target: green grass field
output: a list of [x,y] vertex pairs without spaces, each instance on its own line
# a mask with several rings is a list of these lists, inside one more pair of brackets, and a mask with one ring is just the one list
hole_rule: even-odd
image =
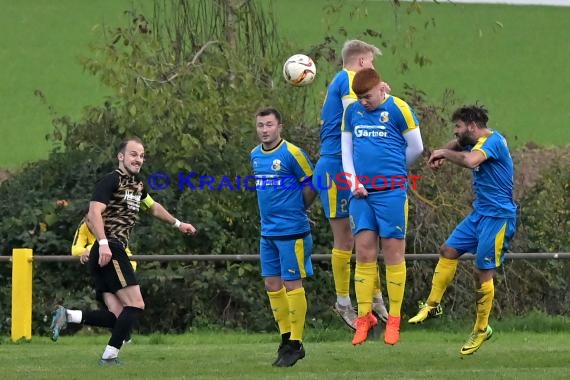
[[[508,134],[512,147],[531,141],[547,145],[564,145],[570,143],[570,134],[567,122],[567,93],[566,78],[570,77],[570,51],[567,36],[570,25],[570,7],[550,7],[487,5],[421,4],[422,13],[408,16],[403,8],[396,12],[386,1],[367,1],[356,19],[349,19],[348,12],[362,2],[354,0],[347,1],[343,12],[325,23],[324,4],[338,4],[339,1],[273,0],[282,35],[304,47],[320,41],[329,26],[334,30],[343,25],[352,37],[366,28],[382,31],[384,39],[403,47],[395,52],[385,50],[377,65],[397,96],[406,82],[426,91],[432,103],[439,103],[446,88],[454,89],[458,98],[466,102],[480,101],[491,109],[492,126]],[[10,1],[4,0],[0,20],[5,31],[0,55],[3,65],[0,75],[2,94],[0,130],[3,143],[0,152],[0,168],[16,168],[24,162],[46,157],[49,147],[44,137],[51,129],[52,116],[33,93],[38,88],[58,113],[79,117],[84,106],[100,103],[107,93],[97,80],[82,70],[78,58],[89,53],[89,44],[101,40],[100,29],[95,25],[121,25],[122,10],[134,7],[151,8],[151,0],[125,0],[62,0],[54,1],[38,0]],[[412,61],[417,50],[433,61],[423,69],[412,64],[409,72],[402,74],[397,70],[402,59]],[[404,48],[402,31],[407,30],[407,25],[415,25],[417,29],[412,48]],[[424,30],[424,24],[432,18],[436,25]],[[319,77],[315,86],[324,86],[326,77]]]
[[168,335],[134,336],[134,343],[125,346],[121,353],[122,366],[102,368],[97,363],[108,337],[104,335],[63,337],[55,344],[47,338],[34,337],[31,343],[0,345],[0,371],[3,379],[168,379],[360,379],[523,379],[543,378],[548,379],[567,379],[570,363],[569,332],[548,333],[496,331],[495,336],[472,356],[460,359],[458,351],[466,337],[464,333],[435,331],[421,328],[407,329],[402,335],[400,344],[389,347],[378,340],[354,348],[350,343],[351,334],[347,331],[323,331],[317,337],[315,331],[309,331],[305,344],[307,356],[292,368],[275,368],[271,366],[278,343],[276,335],[214,332],[196,332],[184,335]]

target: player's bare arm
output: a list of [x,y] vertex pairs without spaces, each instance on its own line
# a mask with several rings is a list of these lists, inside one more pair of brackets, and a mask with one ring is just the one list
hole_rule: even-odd
[[112,257],[112,253],[109,247],[107,239],[105,235],[104,226],[102,215],[107,206],[103,203],[94,201],[91,201],[90,204],[86,222],[89,228],[99,243],[99,259],[98,264],[102,267],[108,264]]
[[478,166],[486,160],[486,156],[482,151],[478,150],[467,152],[461,152],[448,149],[440,149],[433,151],[427,163],[431,166],[435,162],[443,158],[448,160],[452,162],[457,165],[467,168],[472,169]]
[[[441,158],[435,159],[431,161],[428,159],[431,157],[432,151],[428,149],[423,152],[427,157],[428,161],[428,165],[432,170],[436,171],[440,169],[443,165],[445,161],[445,158]],[[462,151],[463,148],[455,138],[446,144],[442,149],[446,149],[454,151]]]
[[462,151],[463,149],[463,148],[456,139],[454,139],[450,141],[441,149],[447,149],[455,151]]
[[191,235],[195,235],[197,233],[197,229],[193,225],[189,223],[181,222],[169,213],[162,205],[155,201],[150,208],[150,212],[154,217],[174,226],[181,232],[185,234]]
[[[305,185],[302,190],[305,209],[309,208],[313,202],[317,194],[313,188],[312,187],[312,186]],[[307,181],[311,182],[311,177],[305,180]]]

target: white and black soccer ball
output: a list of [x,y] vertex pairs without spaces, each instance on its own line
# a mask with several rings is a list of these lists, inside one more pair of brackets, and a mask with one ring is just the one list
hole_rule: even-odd
[[312,59],[306,55],[302,54],[295,54],[287,59],[283,66],[283,74],[286,81],[293,86],[305,86],[311,84],[315,79],[317,71],[316,66]]

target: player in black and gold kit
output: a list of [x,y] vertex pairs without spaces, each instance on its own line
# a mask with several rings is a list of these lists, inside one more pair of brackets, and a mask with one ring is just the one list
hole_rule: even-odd
[[155,217],[170,224],[181,232],[193,236],[197,229],[191,224],[181,222],[173,216],[161,205],[153,200],[146,192],[142,181],[137,176],[144,161],[144,149],[142,141],[137,138],[131,138],[121,143],[117,157],[119,162],[118,169],[106,175],[97,182],[90,204],[87,220],[87,224],[97,240],[90,251],[89,264],[96,290],[104,294],[116,296],[125,307],[118,317],[108,310],[86,311],[65,309],[62,305],[56,309],[52,322],[52,339],[57,340],[59,333],[69,323],[81,323],[112,328],[112,334],[101,358],[100,364],[117,364],[118,353],[125,339],[145,307],[138,281],[125,250],[127,246],[130,233],[138,219],[139,209],[147,210]]

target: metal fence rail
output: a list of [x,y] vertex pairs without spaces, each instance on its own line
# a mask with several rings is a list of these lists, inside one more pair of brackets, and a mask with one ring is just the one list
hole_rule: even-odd
[[[254,262],[259,260],[259,254],[214,255],[210,254],[199,255],[193,254],[167,255],[154,255],[134,255],[129,258],[138,261],[153,261],[164,262],[181,261],[186,262],[190,261],[237,262]],[[570,259],[570,252],[562,253],[506,253],[506,259],[516,260],[520,259],[531,260],[565,260]],[[78,261],[80,257],[67,254],[65,255],[35,255],[32,259],[33,262],[69,262]],[[437,260],[440,254],[432,253],[425,254],[406,254],[405,258],[410,261],[417,260]],[[332,255],[328,254],[312,254],[312,259],[317,262],[326,261],[330,261]],[[8,256],[0,256],[0,262],[8,262],[12,261],[12,255]],[[472,260],[475,256],[471,254],[465,254],[460,257],[461,260]],[[382,259],[384,255],[378,255]]]
[[[14,249],[11,256],[0,256],[0,262],[9,262],[12,267],[12,302],[11,325],[11,341],[16,342],[22,339],[31,340],[32,311],[33,263],[38,262],[78,262],[80,257],[67,254],[59,255],[33,255],[32,249],[26,248]],[[219,255],[210,255],[182,254],[180,255],[132,255],[132,259],[138,261],[153,261],[166,262],[179,261],[190,262],[194,261],[227,262],[259,262],[259,255],[255,254]],[[570,253],[506,253],[506,259],[549,260],[570,259]],[[406,254],[406,261],[423,260],[435,260],[439,259],[439,254]],[[331,254],[313,254],[312,259],[316,262],[331,261]],[[472,260],[474,256],[470,254],[461,255],[461,260]]]

